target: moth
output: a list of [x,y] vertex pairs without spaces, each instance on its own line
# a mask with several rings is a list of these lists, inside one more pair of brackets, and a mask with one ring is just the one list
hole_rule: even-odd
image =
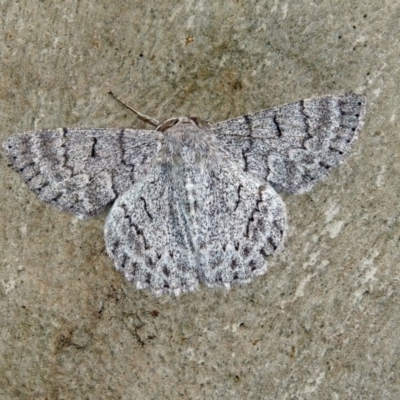
[[213,124],[196,117],[169,118],[161,123],[135,111],[139,116],[155,126],[155,130],[62,128],[16,134],[7,139],[3,146],[13,168],[42,201],[82,219],[92,217],[111,204],[105,225],[105,240],[107,252],[120,272],[139,289],[148,289],[156,295],[181,293],[196,290],[200,282],[210,287],[223,287],[250,282],[253,278],[266,272],[268,259],[282,247],[287,230],[285,205],[277,192],[304,193],[328,176],[348,155],[362,125],[365,112],[365,98],[361,95],[349,93],[311,98]]

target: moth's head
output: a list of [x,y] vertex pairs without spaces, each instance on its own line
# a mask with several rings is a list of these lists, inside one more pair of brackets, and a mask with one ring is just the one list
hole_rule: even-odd
[[174,127],[187,127],[194,126],[200,129],[208,129],[212,126],[209,122],[197,117],[180,117],[176,118],[171,118],[164,121],[156,128],[156,131],[164,132]]

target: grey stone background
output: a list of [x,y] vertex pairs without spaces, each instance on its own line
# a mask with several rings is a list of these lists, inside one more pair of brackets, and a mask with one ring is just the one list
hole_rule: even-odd
[[104,252],[103,231],[105,215],[83,222],[39,202],[0,155],[0,399],[400,399],[400,233],[399,218],[400,128],[400,5],[397,0],[281,1],[277,0],[217,1],[56,1],[0,0],[0,85],[1,141],[13,133],[52,127],[146,127],[106,93],[110,88],[139,109],[158,119],[189,114],[216,121],[311,96],[352,91],[365,94],[368,102],[365,124],[349,161],[306,196],[284,196],[289,211],[290,231],[285,250],[270,263],[269,272],[249,285],[226,291],[201,290],[190,295],[157,298],[136,289],[119,275]]

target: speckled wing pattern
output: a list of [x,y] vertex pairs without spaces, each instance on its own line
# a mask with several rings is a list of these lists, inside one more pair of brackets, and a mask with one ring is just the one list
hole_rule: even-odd
[[200,281],[211,287],[228,287],[232,284],[249,282],[253,276],[262,274],[266,269],[266,259],[280,247],[286,231],[286,221],[284,204],[273,188],[254,176],[246,174],[222,154],[209,148],[203,149],[209,157],[197,160],[198,155],[189,142],[199,138],[199,130],[186,128],[182,133],[180,159],[178,163],[166,161],[166,156],[137,184],[116,200],[108,216],[105,229],[106,247],[118,270],[122,272],[128,280],[135,282],[138,288],[150,288],[155,294],[172,293],[176,294],[196,289]]
[[60,128],[58,129],[23,133],[12,136],[6,140],[3,146],[9,157],[12,167],[19,173],[30,189],[34,191],[43,202],[51,204],[59,209],[73,214],[82,219],[95,215],[115,200],[118,196],[126,191],[146,169],[158,150],[160,133],[143,130],[121,129],[108,129]]
[[10,138],[3,144],[12,166],[41,200],[82,218],[95,215],[109,204],[113,203],[105,224],[106,249],[117,269],[140,289],[146,288],[156,295],[171,293],[176,295],[195,290],[200,282],[210,287],[229,287],[234,284],[246,283],[266,271],[267,259],[282,247],[287,229],[285,205],[274,189],[301,194],[327,176],[332,168],[340,164],[348,153],[362,124],[365,107],[365,98],[355,93],[304,100],[211,125],[197,118],[185,117],[167,120],[154,131],[123,129],[60,129],[18,134]]
[[217,123],[212,128],[214,139],[220,149],[224,151],[244,170],[260,177],[272,184],[277,190],[292,193],[303,193],[311,189],[313,185],[327,177],[333,167],[338,166],[350,152],[352,143],[357,139],[358,132],[362,127],[365,110],[365,96],[350,93],[346,95],[318,97],[295,102],[267,110],[262,110],[253,114]]

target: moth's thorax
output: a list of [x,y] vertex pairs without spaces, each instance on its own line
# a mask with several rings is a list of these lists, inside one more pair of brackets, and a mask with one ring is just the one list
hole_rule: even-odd
[[171,129],[181,127],[188,127],[193,126],[197,127],[201,129],[208,129],[212,126],[209,122],[197,117],[179,117],[175,118],[171,118],[164,121],[156,128],[156,131],[165,132]]
[[173,164],[192,163],[202,162],[211,158],[213,145],[209,135],[211,124],[196,117],[181,117],[177,118],[172,118],[163,122],[156,130],[164,133],[164,145],[160,154],[163,159]]

